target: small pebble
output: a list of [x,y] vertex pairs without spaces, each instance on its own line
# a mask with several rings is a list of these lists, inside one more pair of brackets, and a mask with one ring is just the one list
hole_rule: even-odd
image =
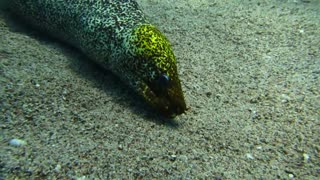
[[121,150],[123,150],[123,146],[120,144],[119,146],[118,144],[118,149]]
[[308,162],[310,158],[310,156],[308,154],[304,153],[303,155],[305,163],[306,162]]
[[60,172],[61,168],[61,165],[59,164],[58,163],[54,170],[56,172]]
[[288,175],[290,179],[294,179],[294,175],[292,174],[290,174]]
[[286,103],[290,101],[291,100],[290,96],[286,95],[287,94],[283,94],[281,95],[282,101],[280,102],[285,103]]
[[173,154],[174,155],[171,155],[169,159],[172,161],[175,161],[177,157],[177,156]]
[[248,153],[246,155],[247,158],[252,160],[255,159],[252,154]]
[[22,146],[27,144],[26,141],[18,139],[11,139],[9,142],[10,145],[17,146]]

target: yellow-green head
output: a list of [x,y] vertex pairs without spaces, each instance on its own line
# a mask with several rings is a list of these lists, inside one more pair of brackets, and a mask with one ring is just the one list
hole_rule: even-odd
[[134,57],[134,67],[130,67],[136,72],[133,73],[135,77],[129,79],[135,79],[131,83],[137,91],[151,106],[159,111],[164,115],[168,117],[174,117],[186,111],[186,105],[177,70],[176,60],[169,42],[165,36],[153,25],[146,24],[135,28],[129,41],[130,47],[131,45],[130,52]]

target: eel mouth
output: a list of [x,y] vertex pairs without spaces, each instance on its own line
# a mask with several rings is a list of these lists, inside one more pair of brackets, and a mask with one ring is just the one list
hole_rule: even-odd
[[[186,104],[183,97],[166,97],[168,98],[163,98],[164,100],[165,101],[163,106],[160,106],[163,108],[159,108],[159,110],[163,115],[167,117],[174,118],[174,117],[183,113],[186,111]],[[168,105],[165,105],[166,104]]]
[[187,110],[186,105],[180,84],[178,85],[180,86],[173,86],[160,93],[159,92],[159,91],[153,89],[152,86],[147,86],[144,93],[144,97],[149,104],[155,109],[160,112],[163,116],[170,118],[174,118],[174,117],[183,113]]
[[151,106],[152,106],[157,110],[164,116],[169,118],[173,118],[185,112],[186,110],[186,104],[183,98],[179,97],[157,97],[151,102]]

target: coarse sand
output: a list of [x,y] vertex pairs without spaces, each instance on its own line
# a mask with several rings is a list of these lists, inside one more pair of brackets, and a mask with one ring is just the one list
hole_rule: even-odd
[[133,92],[116,77],[90,61],[84,54],[69,46],[18,22],[5,11],[0,12],[0,128],[0,179],[156,179],[319,179],[320,171],[320,0],[314,0],[169,0],[139,0],[141,7],[154,24],[166,35],[171,42],[177,59],[180,77],[188,108],[186,113],[173,119],[163,119],[150,108]]

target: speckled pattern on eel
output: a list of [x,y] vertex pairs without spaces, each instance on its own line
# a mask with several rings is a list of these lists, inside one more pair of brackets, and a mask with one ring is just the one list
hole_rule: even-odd
[[69,1],[61,0],[10,0],[9,9],[23,19],[36,28],[74,46],[82,51],[91,59],[116,75],[124,82],[145,99],[147,103],[164,115],[168,117],[174,117],[186,111],[186,106],[177,70],[176,60],[170,44],[166,37],[153,25],[149,21],[141,10],[137,2],[133,0],[73,0]]

